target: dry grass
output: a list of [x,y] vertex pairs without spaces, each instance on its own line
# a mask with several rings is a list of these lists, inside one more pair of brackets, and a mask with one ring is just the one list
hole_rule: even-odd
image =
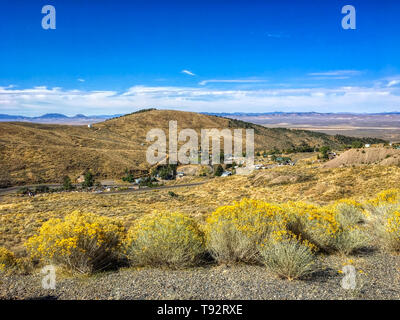
[[[181,212],[196,217],[201,218],[210,213],[220,206],[230,204],[234,201],[239,201],[244,197],[272,202],[296,201],[300,200],[323,204],[343,198],[354,198],[360,200],[365,200],[374,197],[377,192],[387,189],[397,187],[400,179],[400,170],[396,167],[370,166],[347,168],[324,169],[305,165],[297,167],[281,167],[268,170],[257,171],[251,176],[236,176],[212,179],[203,185],[181,188],[174,190],[178,197],[172,197],[168,195],[168,190],[161,190],[142,193],[132,193],[111,195],[84,193],[62,193],[37,195],[33,198],[12,195],[1,197],[0,208],[0,245],[18,251],[22,250],[22,243],[38,229],[42,223],[51,218],[61,218],[75,210],[80,210],[110,217],[118,217],[122,219],[126,227],[130,227],[135,220],[142,216],[157,211],[161,211],[172,208],[177,208]],[[304,175],[312,177],[304,181],[290,182],[283,184],[269,185],[267,177],[264,181],[263,175],[268,176],[271,172],[284,175]]]

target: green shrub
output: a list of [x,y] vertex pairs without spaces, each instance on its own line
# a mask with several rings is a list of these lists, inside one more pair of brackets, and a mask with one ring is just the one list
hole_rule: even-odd
[[44,186],[39,186],[35,187],[35,193],[48,193],[50,190],[48,186],[42,185]]
[[163,265],[175,268],[192,266],[200,262],[205,251],[203,233],[199,228],[195,220],[187,215],[176,212],[172,213],[163,212],[145,216],[139,219],[129,231],[127,247],[128,257],[133,265],[145,266],[146,265],[152,266]]
[[328,153],[330,151],[330,147],[328,146],[324,146],[320,148],[319,149],[320,153],[321,151],[321,155],[323,159],[327,159],[329,158]]
[[357,148],[362,148],[364,145],[362,141],[356,141],[352,142],[352,148],[359,149]]
[[72,184],[71,180],[69,176],[64,176],[63,179],[63,190],[68,191],[72,190],[74,188]]
[[338,232],[332,240],[330,246],[333,250],[345,255],[351,254],[356,251],[363,248],[367,247],[369,243],[369,238],[365,230],[364,230],[359,227],[356,226],[352,227],[345,228]]
[[177,165],[171,164],[167,164],[169,165],[162,166],[157,168],[153,173],[153,175],[158,175],[161,179],[166,180],[171,180],[175,178],[176,177],[176,173]]
[[16,192],[19,194],[26,195],[30,192],[32,191],[27,187],[22,187]]
[[336,213],[335,218],[339,226],[339,229],[333,238],[331,246],[335,250],[343,254],[350,254],[369,245],[370,241],[366,224],[366,216],[361,206],[354,202],[344,200],[336,202],[335,209]]
[[222,166],[219,164],[216,168],[214,175],[217,176],[221,176],[223,172],[224,171]]
[[151,177],[145,177],[140,181],[139,186],[143,186],[151,188],[152,187],[157,186],[157,184],[153,182],[156,182],[156,179]]
[[270,241],[261,246],[260,250],[262,261],[269,270],[280,277],[290,280],[301,278],[316,271],[316,258],[313,251],[313,248],[305,242],[298,241],[295,237],[285,237],[276,241]]
[[135,178],[133,174],[127,169],[125,171],[125,176],[123,177],[122,178],[123,181],[131,183],[135,182]]
[[84,182],[82,183],[82,187],[87,188],[89,188],[93,186],[95,181],[93,174],[89,171],[87,171],[84,175]]

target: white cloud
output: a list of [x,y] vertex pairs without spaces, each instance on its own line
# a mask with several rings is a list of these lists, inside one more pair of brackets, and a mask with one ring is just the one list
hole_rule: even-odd
[[78,78],[77,81],[81,82],[85,82],[85,80],[81,78]]
[[321,77],[333,77],[333,79],[343,79],[348,78],[352,76],[360,75],[363,72],[356,70],[333,70],[335,71],[317,72],[307,74],[310,76],[316,77],[314,76]]
[[285,38],[290,38],[290,35],[282,33],[266,33],[266,36],[270,38],[278,38],[276,39]]
[[198,83],[201,85],[205,85],[209,83],[250,83],[265,82],[266,80],[247,79],[212,79],[208,80],[204,80]]
[[400,84],[400,80],[391,80],[387,85],[387,87],[390,87],[395,86],[399,84]]
[[121,92],[113,91],[97,91],[67,90],[60,88],[49,88],[41,86],[32,88],[20,89],[5,87],[0,87],[0,113],[28,115],[38,115],[49,112],[57,112],[72,115],[77,113],[92,114],[106,114],[127,113],[138,109],[152,107],[203,112],[231,112],[306,111],[329,112],[386,112],[400,110],[400,89],[396,87],[368,87],[354,86],[330,88],[281,88],[239,89],[235,88],[225,89],[204,87],[142,86],[135,86]]
[[181,73],[186,74],[191,76],[195,76],[197,75],[192,72],[188,70],[182,70]]

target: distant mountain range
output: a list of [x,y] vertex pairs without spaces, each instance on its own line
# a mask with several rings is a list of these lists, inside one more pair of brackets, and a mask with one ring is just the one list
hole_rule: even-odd
[[[68,116],[58,113],[48,113],[41,116],[31,117],[18,115],[0,114],[0,122],[12,122],[16,121],[21,122],[43,123],[52,124],[67,124],[76,125],[103,122],[102,121],[122,116],[125,114],[101,115],[93,115],[87,116],[83,114],[78,114],[74,116]],[[395,115],[399,116],[400,112],[369,113],[329,113],[307,112],[277,112],[253,113],[238,112],[230,113],[219,113],[201,112],[201,114],[232,118],[242,119],[248,117],[254,118],[255,117],[269,117],[271,116],[275,118],[286,117],[315,117],[317,118],[324,117],[328,118],[342,116],[352,117],[357,116],[365,117],[372,116],[382,116]],[[254,121],[254,123],[260,123],[260,121]]]
[[284,112],[274,111],[276,112],[254,113],[237,112],[231,113],[217,113],[201,112],[202,114],[209,115],[228,117],[236,116],[243,117],[245,116],[254,117],[269,115],[274,115],[279,116],[277,115],[290,116],[319,116],[317,115],[323,116],[340,115],[361,116],[384,115],[399,115],[400,112],[395,111],[391,112],[373,113],[356,113],[348,112],[330,113],[308,112]]
[[243,112],[231,113],[208,113],[212,115],[240,120],[272,128],[276,128],[280,127],[287,128],[309,130],[325,133],[333,135],[337,134],[358,137],[373,137],[395,142],[400,141],[400,112],[394,111],[393,112],[371,113],[350,113],[352,112],[332,113],[304,112],[279,112],[257,113],[247,113]]
[[95,123],[121,116],[123,114],[107,115],[98,115],[86,116],[82,114],[78,114],[74,116],[67,116],[63,114],[57,113],[49,113],[41,116],[33,117],[24,116],[16,115],[0,114],[0,122],[12,122],[16,121],[21,122],[44,123],[59,124],[77,124],[75,125],[84,124]]

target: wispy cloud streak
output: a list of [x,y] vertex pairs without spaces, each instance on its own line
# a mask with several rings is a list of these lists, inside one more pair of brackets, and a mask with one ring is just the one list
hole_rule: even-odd
[[206,85],[210,83],[257,83],[266,82],[266,80],[248,79],[212,79],[208,80],[204,80],[198,83],[201,85]]
[[383,84],[381,87],[368,87],[354,86],[330,88],[286,88],[276,89],[266,88],[256,89],[226,88],[222,89],[209,87],[135,86],[121,92],[115,91],[97,91],[67,90],[60,88],[49,88],[41,86],[23,89],[8,87],[0,87],[0,113],[5,113],[27,115],[38,115],[48,112],[58,112],[72,115],[77,113],[94,114],[109,114],[131,112],[138,109],[151,107],[197,111],[220,112],[238,112],[242,111],[257,112],[280,111],[354,112],[379,112],[400,111],[400,88],[394,85],[389,87]]
[[192,76],[196,76],[196,74],[188,70],[182,70],[181,73],[186,74]]

